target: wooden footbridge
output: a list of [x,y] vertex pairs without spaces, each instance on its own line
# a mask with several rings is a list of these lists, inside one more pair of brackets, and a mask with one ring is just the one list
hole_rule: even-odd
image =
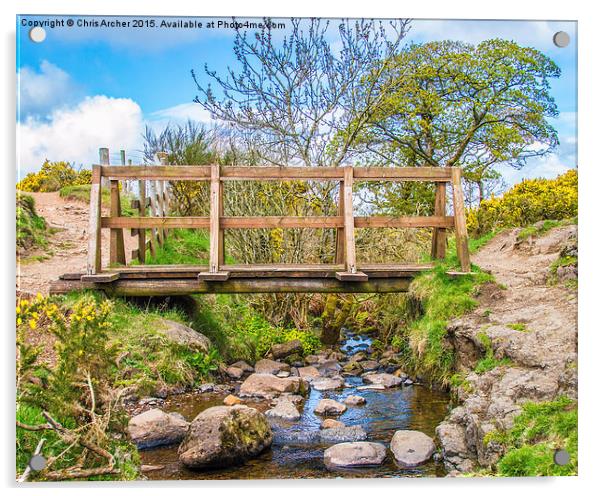
[[[51,285],[51,293],[63,293],[78,289],[99,289],[113,295],[132,296],[178,295],[197,293],[326,292],[406,292],[412,279],[420,272],[430,268],[431,264],[408,265],[392,264],[360,264],[356,263],[355,228],[432,228],[432,258],[444,258],[446,246],[446,230],[455,229],[457,253],[463,273],[470,269],[460,168],[300,167],[168,166],[162,158],[163,165],[123,166],[97,165],[93,167],[90,203],[90,221],[87,271],[83,274],[65,274]],[[292,217],[288,216],[230,217],[223,215],[223,186],[226,181],[293,181],[297,180],[338,181],[340,189],[338,216]],[[257,265],[224,264],[224,229],[256,229],[257,228],[336,228],[336,247],[335,264]],[[414,216],[394,217],[386,216],[356,217],[353,212],[353,181],[419,181],[436,183],[434,216]],[[144,265],[147,248],[154,251],[172,228],[201,228],[210,230],[209,265]],[[168,181],[210,181],[210,215],[206,217],[169,217]],[[138,181],[139,198],[135,203],[139,213],[137,217],[121,216],[119,181]],[[123,232],[128,228],[138,235],[138,248],[133,254],[140,264],[126,266]],[[110,265],[103,268],[101,260],[101,229],[110,229]],[[101,183],[110,184],[111,197],[110,216],[101,216]],[[453,216],[446,215],[446,185],[451,183]]]

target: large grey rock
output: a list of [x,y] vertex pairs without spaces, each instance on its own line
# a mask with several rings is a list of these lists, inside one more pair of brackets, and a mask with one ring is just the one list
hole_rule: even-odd
[[238,464],[261,453],[265,449],[271,445],[273,437],[271,429],[264,415],[255,409],[241,405],[229,406],[218,406],[209,408],[200,413],[193,421],[185,438],[178,450],[179,459],[185,466],[195,469],[200,469],[210,467],[225,467]]
[[161,319],[158,330],[163,334],[171,341],[182,346],[187,346],[198,351],[207,352],[211,346],[211,341],[206,336],[187,326],[177,322],[166,319]]
[[279,372],[286,371],[290,372],[290,365],[280,362],[268,359],[262,359],[255,363],[255,373],[260,374],[271,374],[275,375]]
[[338,376],[333,378],[319,378],[311,380],[311,384],[314,389],[318,391],[323,391],[339,389],[344,387],[344,380]]
[[314,411],[316,414],[329,416],[340,415],[346,411],[347,407],[343,404],[331,399],[321,399],[318,403]]
[[448,471],[453,470],[458,470],[461,472],[466,472],[474,469],[474,464],[466,442],[466,438],[464,430],[461,426],[455,423],[447,422],[443,422],[436,427],[436,435],[441,446],[442,454],[445,466]]
[[327,449],[324,454],[324,461],[327,467],[355,467],[379,465],[382,464],[386,457],[386,449],[382,444],[367,442],[351,442],[347,443],[336,444]]
[[285,343],[272,345],[271,350],[273,357],[277,359],[286,357],[293,354],[303,354],[303,346],[300,340],[296,339]]
[[159,446],[179,443],[185,436],[188,430],[189,424],[180,414],[174,413],[166,413],[159,409],[155,408],[135,416],[130,419],[128,425],[128,431],[131,438],[138,448],[143,449],[151,448]]
[[299,376],[305,378],[310,379],[320,377],[320,374],[317,368],[313,366],[306,366],[304,367],[300,367],[297,369]]
[[349,361],[349,362],[345,364],[342,368],[342,373],[354,376],[360,375],[363,371],[362,366],[361,368],[360,362],[354,361]]
[[358,406],[363,405],[366,403],[366,399],[364,397],[357,395],[351,395],[347,397],[342,401],[347,405],[352,406]]
[[238,368],[242,370],[246,373],[250,373],[254,372],[254,368],[246,362],[242,360],[240,360],[230,365],[234,367]]
[[337,427],[345,427],[345,425],[343,422],[330,418],[325,418],[321,424],[321,429],[329,429]]
[[391,441],[390,448],[397,462],[404,467],[415,467],[429,460],[435,451],[435,445],[431,438],[422,432],[410,430],[401,430],[396,431]]
[[230,377],[234,379],[239,379],[244,375],[244,371],[237,367],[231,366],[226,369],[226,374]]
[[329,377],[338,376],[342,368],[338,361],[332,359],[328,359],[318,363],[316,366],[319,371],[321,376],[325,377]]
[[345,425],[328,428],[325,428],[320,431],[320,440],[324,443],[335,443],[361,441],[367,439],[367,432],[360,426],[343,426]]
[[372,371],[378,369],[380,365],[378,361],[372,360],[367,360],[359,362],[359,363],[363,371]]
[[370,384],[384,386],[385,388],[389,388],[396,387],[401,385],[403,381],[402,379],[391,374],[383,373],[377,373],[373,374],[368,374],[362,377],[364,380]]
[[293,402],[288,398],[282,396],[277,402],[275,406],[265,412],[266,417],[276,418],[293,421],[299,420],[301,416],[299,412]]
[[307,381],[299,377],[292,377],[280,378],[270,374],[262,374],[256,373],[249,376],[242,384],[239,391],[240,397],[250,397],[273,398],[284,393],[288,393],[305,395],[308,389]]

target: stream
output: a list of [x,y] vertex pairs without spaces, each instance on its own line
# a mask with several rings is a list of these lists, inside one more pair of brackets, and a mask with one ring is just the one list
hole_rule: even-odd
[[[389,451],[385,464],[375,467],[329,471],[323,463],[323,453],[328,446],[316,441],[314,434],[319,431],[323,418],[312,413],[320,399],[329,398],[339,401],[352,394],[362,396],[367,400],[365,405],[349,408],[337,419],[348,425],[361,425],[368,434],[367,441],[381,442],[387,446],[396,430],[405,429],[419,430],[432,437],[436,427],[446,416],[450,399],[448,393],[417,385],[413,385],[383,390],[357,390],[363,383],[361,377],[345,377],[346,382],[350,387],[335,391],[317,391],[313,389],[302,406],[302,418],[296,422],[273,421],[274,439],[272,447],[257,457],[240,466],[209,470],[193,471],[186,468],[178,461],[177,446],[163,447],[140,452],[142,464],[164,467],[144,474],[148,479],[159,480],[316,478],[341,477],[362,477],[367,478],[421,476],[441,476],[445,474],[442,464],[432,460],[421,466],[410,469],[398,467]],[[189,393],[168,398],[162,408],[166,412],[180,412],[187,420],[192,421],[198,413],[212,406],[222,405],[225,394],[209,393]],[[371,337],[347,333],[340,349],[349,356],[370,346]],[[244,401],[247,405],[264,411],[270,408],[269,401]]]

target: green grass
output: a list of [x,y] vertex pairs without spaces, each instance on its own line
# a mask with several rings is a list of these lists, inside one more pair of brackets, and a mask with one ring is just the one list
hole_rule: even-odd
[[45,248],[48,244],[48,239],[49,231],[47,228],[45,219],[37,214],[33,197],[23,194],[18,194],[16,201],[16,243],[18,248],[26,249],[31,248]]
[[573,224],[577,224],[577,217],[572,218],[560,220],[544,220],[540,225],[536,226],[534,225],[523,228],[518,235],[518,240],[525,240],[532,237],[539,237],[545,234],[552,229],[561,226],[569,225]]
[[[504,476],[518,477],[529,476],[557,476],[576,475],[578,466],[578,419],[577,402],[565,397],[560,397],[552,401],[540,403],[527,403],[522,406],[523,412],[515,418],[513,427],[507,432],[494,431],[486,436],[485,442],[494,441],[501,444],[505,450],[505,454],[497,464],[497,474]],[[554,463],[553,456],[556,449],[566,449],[571,457],[568,465],[560,466]]]
[[529,332],[529,330],[524,323],[510,323],[512,324],[507,324],[507,328],[508,327],[511,329],[521,332]]
[[507,358],[498,359],[494,357],[493,346],[490,337],[485,333],[484,329],[478,333],[477,337],[481,343],[485,350],[485,355],[477,363],[474,368],[474,372],[480,375],[497,367],[504,366],[508,366],[512,364],[511,360]]
[[196,265],[208,263],[209,239],[207,230],[187,229],[172,229],[170,232],[163,246],[157,249],[154,257],[148,254],[146,264],[192,264]]

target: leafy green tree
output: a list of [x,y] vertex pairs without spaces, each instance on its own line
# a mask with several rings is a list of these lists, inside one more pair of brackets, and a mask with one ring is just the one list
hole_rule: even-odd
[[380,160],[404,166],[462,166],[467,180],[477,186],[481,202],[486,195],[486,183],[500,177],[494,166],[504,163],[515,168],[523,167],[527,159],[548,154],[558,143],[557,133],[547,119],[558,115],[554,100],[550,93],[550,79],[559,77],[561,71],[552,60],[536,49],[520,46],[511,40],[491,39],[476,45],[453,41],[445,41],[409,45],[385,63],[387,77],[383,78],[381,69],[375,69],[382,97],[379,105],[372,110],[369,124],[355,141],[357,149],[372,154]]

